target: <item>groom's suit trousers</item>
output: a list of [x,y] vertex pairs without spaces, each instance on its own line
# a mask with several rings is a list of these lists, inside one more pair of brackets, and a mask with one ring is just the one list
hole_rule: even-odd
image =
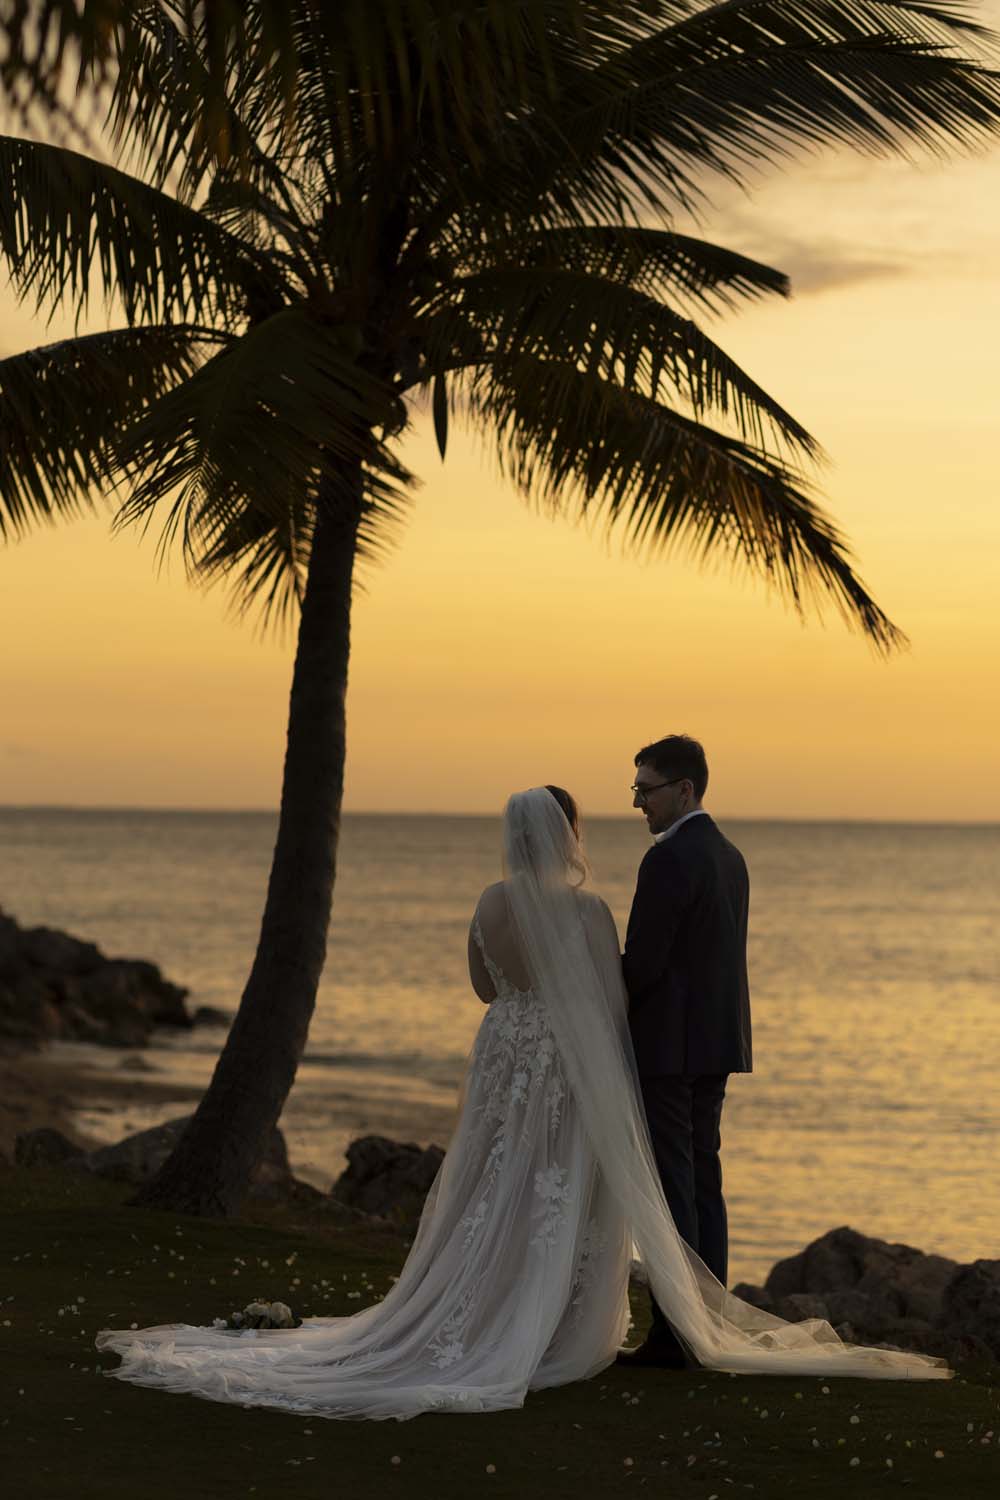
[[[724,1287],[727,1283],[728,1259],[728,1229],[720,1163],[721,1117],[728,1074],[668,1075],[641,1078],[643,1102],[664,1193],[680,1236],[692,1247]],[[674,1347],[676,1341],[659,1306],[653,1298],[650,1341]]]

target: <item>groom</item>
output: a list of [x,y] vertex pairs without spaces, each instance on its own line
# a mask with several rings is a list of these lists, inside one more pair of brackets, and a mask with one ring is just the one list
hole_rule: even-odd
[[[746,954],[749,885],[745,861],[701,806],[709,774],[702,745],[687,736],[674,735],[643,748],[635,757],[634,805],[644,813],[654,843],[643,858],[629,920],[623,963],[630,1008],[629,1019],[647,1120],[665,1195],[679,1233],[724,1286],[727,1280],[727,1219],[719,1157],[721,1116],[728,1073],[751,1071],[751,1036]],[[686,1357],[654,1298],[651,1329],[643,1346],[617,1357],[623,1364],[683,1368]]]

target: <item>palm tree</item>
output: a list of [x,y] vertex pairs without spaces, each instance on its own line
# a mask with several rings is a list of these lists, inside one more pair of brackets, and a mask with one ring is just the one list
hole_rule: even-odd
[[[85,303],[92,277],[122,314],[121,325],[0,360],[0,530],[12,536],[115,496],[115,526],[158,524],[163,548],[179,545],[194,580],[228,579],[241,607],[298,621],[279,826],[256,958],[213,1079],[175,1152],[137,1201],[181,1211],[228,1214],[237,1205],[290,1089],[305,1042],[326,949],[341,809],[352,583],[358,558],[376,555],[404,509],[412,478],[398,454],[420,396],[429,396],[442,457],[454,414],[490,443],[515,486],[568,518],[599,516],[643,551],[680,547],[741,562],[798,606],[828,599],[882,651],[901,638],[854,572],[842,537],[813,497],[800,469],[818,450],[812,436],[719,348],[695,317],[788,288],[779,271],[672,228],[672,213],[700,204],[712,172],[736,180],[796,148],[836,142],[876,152],[976,143],[998,127],[998,76],[955,50],[982,44],[980,32],[942,4],[766,0],[590,0],[410,0],[234,4],[238,27],[209,30],[206,6],[163,2],[116,11],[108,85],[116,168],[65,146],[1,137],[0,248],[19,294],[45,308]],[[289,18],[279,46],[269,29],[277,13]]]

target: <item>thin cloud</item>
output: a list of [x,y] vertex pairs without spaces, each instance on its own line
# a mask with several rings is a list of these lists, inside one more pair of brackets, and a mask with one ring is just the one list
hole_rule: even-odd
[[913,260],[897,260],[874,253],[859,252],[855,247],[832,246],[826,241],[822,246],[791,238],[771,236],[751,243],[737,241],[734,247],[774,266],[789,277],[792,295],[807,296],[865,282],[906,277],[916,268]]

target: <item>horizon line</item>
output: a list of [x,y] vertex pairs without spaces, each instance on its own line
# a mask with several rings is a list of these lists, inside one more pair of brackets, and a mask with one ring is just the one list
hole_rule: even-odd
[[[0,813],[135,814],[158,816],[265,816],[277,818],[279,809],[272,807],[156,806],[136,804],[0,803]],[[846,825],[855,826],[883,826],[1000,828],[1000,819],[876,817],[854,817],[835,815],[784,815],[724,813],[705,808],[718,822]],[[351,807],[342,809],[344,817],[418,818],[483,819],[500,820],[502,809],[493,812],[460,810],[369,809]],[[582,821],[632,821],[630,813],[586,813]]]

